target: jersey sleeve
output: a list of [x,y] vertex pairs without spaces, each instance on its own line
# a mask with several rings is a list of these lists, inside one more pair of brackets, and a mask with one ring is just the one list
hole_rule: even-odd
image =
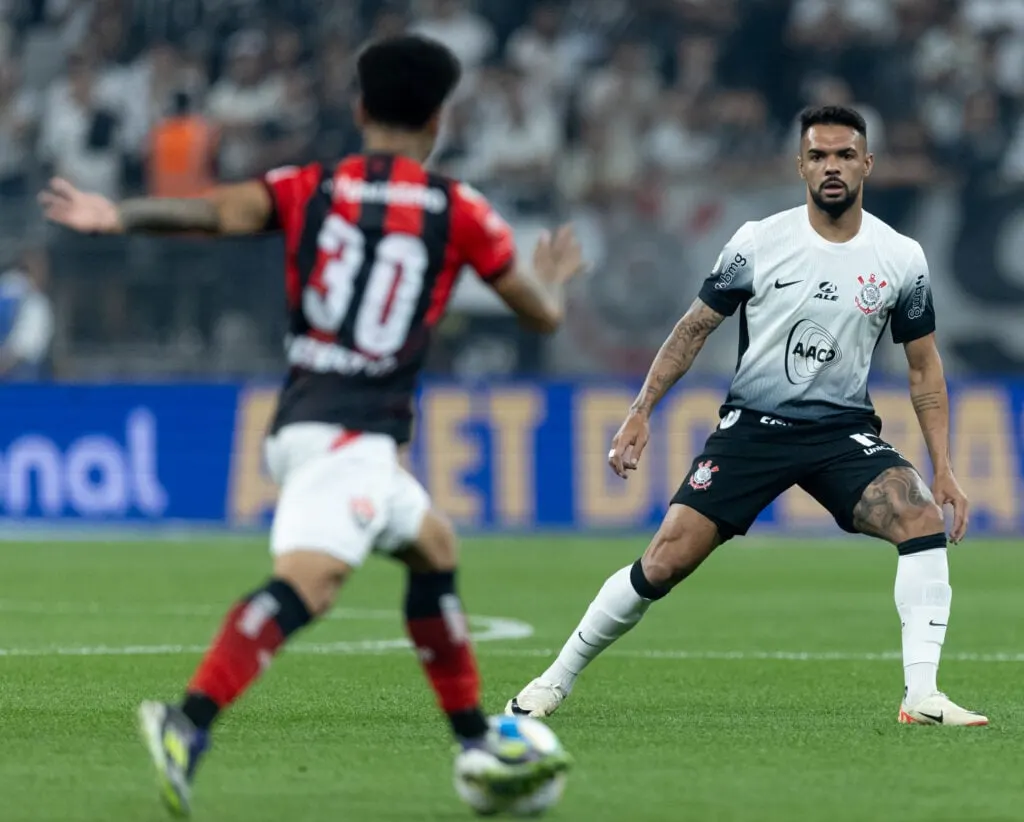
[[516,254],[513,230],[483,196],[465,184],[459,183],[454,188],[452,242],[458,250],[463,263],[472,267],[484,282],[494,282],[514,265]]
[[728,242],[719,256],[711,273],[705,280],[699,293],[699,298],[711,308],[721,314],[728,316],[732,315],[740,305],[753,296],[754,262],[754,241],[753,224],[748,222],[741,227]]
[[262,179],[271,197],[273,208],[266,229],[283,231],[287,236],[301,230],[304,208],[321,180],[323,171],[321,164],[314,163],[306,166],[285,166],[267,172]]
[[909,267],[891,315],[891,332],[894,343],[900,344],[907,343],[925,336],[935,331],[935,315],[928,266],[923,250],[916,242]]

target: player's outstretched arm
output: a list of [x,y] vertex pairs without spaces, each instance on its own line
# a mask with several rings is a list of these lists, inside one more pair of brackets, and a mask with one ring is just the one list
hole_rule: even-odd
[[950,503],[954,511],[954,521],[950,536],[954,542],[959,542],[966,533],[969,516],[969,504],[952,471],[949,450],[949,412],[947,388],[941,358],[936,346],[934,333],[907,342],[904,346],[909,368],[910,395],[930,456],[934,470],[933,495],[940,506]]
[[135,198],[116,203],[101,195],[81,191],[65,180],[57,178],[38,196],[47,219],[79,232],[113,234],[139,232],[201,232],[232,235],[260,233],[267,226],[273,207],[270,193],[262,182],[257,181],[216,187],[206,196],[198,198]]
[[492,287],[517,316],[524,327],[542,333],[553,333],[559,328],[564,316],[564,285],[585,268],[579,243],[570,225],[560,227],[553,237],[546,233],[540,239],[535,249],[532,275],[517,267],[497,279]]
[[629,470],[635,470],[649,437],[649,418],[655,407],[675,383],[689,370],[708,337],[726,318],[698,298],[692,304],[684,316],[678,321],[670,335],[662,345],[653,362],[640,392],[630,408],[629,414],[613,440],[608,462],[618,476],[625,478]]

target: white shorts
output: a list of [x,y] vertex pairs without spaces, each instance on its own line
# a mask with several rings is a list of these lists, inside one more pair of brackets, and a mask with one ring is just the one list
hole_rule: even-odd
[[271,550],[275,556],[298,550],[319,550],[336,557],[352,567],[359,567],[372,551],[391,553],[403,549],[418,536],[424,517],[431,505],[425,489],[399,464],[396,442],[386,435],[362,433],[343,443],[344,428],[320,423],[297,423],[286,426],[265,441],[266,466],[281,490],[271,529]]

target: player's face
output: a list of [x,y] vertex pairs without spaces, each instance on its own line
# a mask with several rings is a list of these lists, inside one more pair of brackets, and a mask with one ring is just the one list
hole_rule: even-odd
[[801,177],[806,181],[811,198],[818,207],[833,217],[840,216],[859,200],[863,181],[870,174],[873,164],[873,155],[867,152],[866,140],[860,133],[850,127],[835,125],[812,126],[803,137],[798,165]]

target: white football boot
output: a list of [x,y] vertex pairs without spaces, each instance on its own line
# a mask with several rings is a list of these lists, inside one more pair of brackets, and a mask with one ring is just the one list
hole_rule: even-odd
[[905,701],[901,704],[897,722],[904,724],[942,725],[951,726],[985,726],[989,724],[988,718],[982,714],[965,709],[953,702],[943,693],[937,692],[909,707]]
[[509,716],[523,715],[535,718],[542,718],[550,716],[555,712],[566,698],[567,694],[560,686],[538,678],[533,680],[519,692],[519,694],[508,702],[505,709],[505,714]]

